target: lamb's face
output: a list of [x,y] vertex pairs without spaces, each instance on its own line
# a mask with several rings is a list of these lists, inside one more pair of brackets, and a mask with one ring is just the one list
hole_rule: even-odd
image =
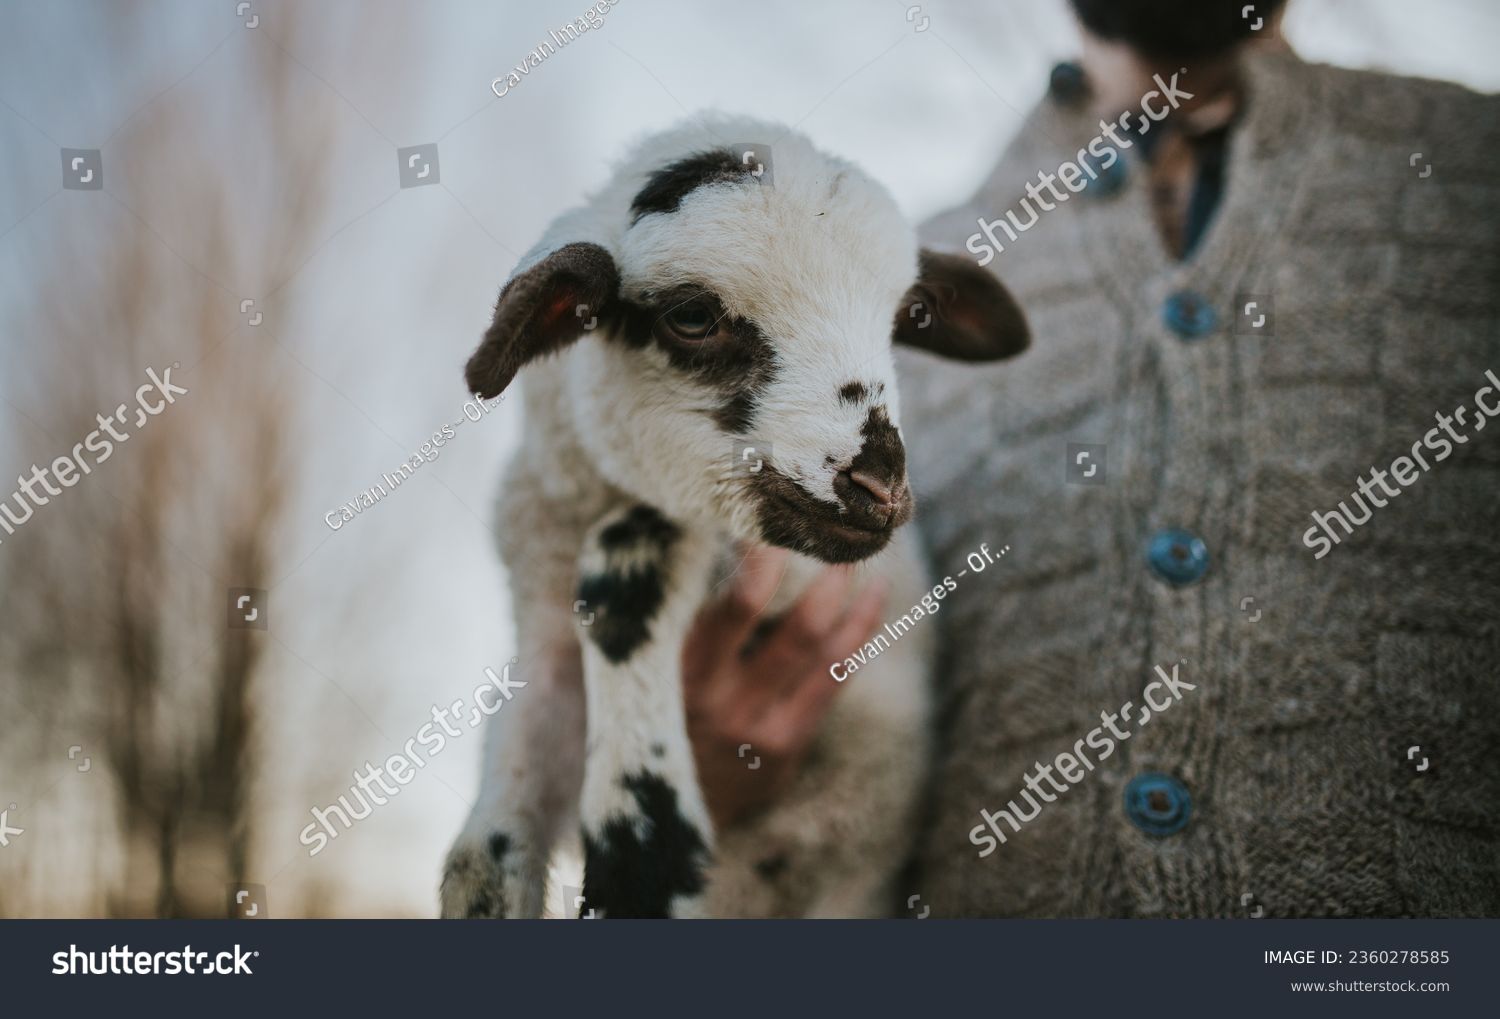
[[884,191],[853,169],[806,151],[801,162],[779,157],[773,186],[738,173],[739,162],[726,152],[670,165],[638,196],[617,253],[621,277],[618,307],[593,350],[580,350],[575,397],[589,408],[582,432],[616,482],[661,504],[670,513],[725,522],[736,537],[782,545],[833,563],[859,560],[881,549],[913,510],[899,430],[891,346],[895,318],[918,273],[915,236]]
[[522,363],[585,336],[567,355],[567,389],[580,439],[607,480],[675,517],[722,526],[737,538],[784,546],[829,562],[853,562],[878,552],[912,513],[891,351],[892,339],[972,361],[1008,356],[1026,346],[1025,321],[997,280],[962,257],[919,253],[914,234],[884,190],[851,165],[824,156],[798,136],[787,136],[775,149],[774,179],[754,174],[737,151],[713,148],[655,162],[620,181],[574,222],[553,229],[600,239],[559,245],[507,283],[485,341],[468,366],[470,386],[482,396],[501,391]]

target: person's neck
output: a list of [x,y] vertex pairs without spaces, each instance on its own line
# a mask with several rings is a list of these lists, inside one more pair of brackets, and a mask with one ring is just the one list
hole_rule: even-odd
[[1185,134],[1194,135],[1223,126],[1232,120],[1240,105],[1240,58],[1245,47],[1284,47],[1278,24],[1271,24],[1259,36],[1218,57],[1190,61],[1147,58],[1122,43],[1105,40],[1084,31],[1081,63],[1092,90],[1092,99],[1096,114],[1109,120],[1124,110],[1139,108],[1143,96],[1158,89],[1155,77],[1170,83],[1176,75],[1176,87],[1193,95],[1183,99],[1171,118]]

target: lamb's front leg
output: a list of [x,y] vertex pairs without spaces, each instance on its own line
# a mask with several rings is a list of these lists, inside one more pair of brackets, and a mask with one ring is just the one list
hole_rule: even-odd
[[566,596],[565,579],[552,599],[537,598],[517,606],[520,663],[508,676],[524,687],[485,723],[484,766],[477,802],[447,858],[440,891],[441,915],[447,918],[536,918],[543,914],[548,865],[560,833],[572,820],[582,780],[581,756],[584,743],[584,702],[578,649],[573,640],[571,616],[554,606]]
[[581,808],[585,861],[583,914],[617,918],[691,916],[700,912],[705,872],[712,854],[712,831],[696,776],[683,708],[680,657],[684,636],[704,595],[712,555],[710,539],[671,522],[650,506],[636,505],[612,513],[591,530],[580,560],[579,605],[584,637],[584,678],[588,735]]

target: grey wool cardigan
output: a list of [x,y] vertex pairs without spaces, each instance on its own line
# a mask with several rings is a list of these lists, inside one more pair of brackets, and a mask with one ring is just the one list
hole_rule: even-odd
[[[1033,324],[1033,347],[1012,362],[961,366],[902,351],[902,408],[922,536],[937,574],[958,583],[931,624],[942,630],[943,727],[929,811],[909,882],[937,916],[1500,916],[1500,421],[1483,428],[1487,370],[1500,374],[1500,198],[1494,161],[1500,150],[1500,105],[1455,85],[1311,65],[1282,50],[1245,56],[1246,105],[1228,145],[1224,196],[1193,256],[1174,262],[1157,238],[1144,177],[1125,154],[1121,187],[1092,186],[1044,213],[988,264],[1019,298]],[[927,244],[961,252],[983,218],[1021,208],[1025,183],[1073,158],[1100,130],[1086,103],[1045,96],[978,194],[925,226]],[[1426,466],[1391,496],[1357,483],[1415,448]],[[1010,549],[996,564],[957,576],[979,545]],[[1445,457],[1437,417],[1469,408]]]

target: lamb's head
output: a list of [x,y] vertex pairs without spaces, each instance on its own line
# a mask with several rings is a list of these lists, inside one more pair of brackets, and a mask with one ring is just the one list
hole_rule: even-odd
[[[682,519],[718,522],[738,538],[781,545],[832,563],[860,560],[881,549],[912,512],[891,350],[894,341],[970,362],[1008,357],[1027,346],[1025,319],[1000,283],[965,257],[919,251],[914,232],[885,190],[854,166],[820,153],[805,139],[765,124],[717,122],[690,127],[647,141],[589,205],[560,218],[503,289],[492,325],[466,370],[470,388],[483,397],[500,393],[528,360],[566,348],[565,387],[580,439],[608,481]],[[774,147],[719,141],[737,137],[775,138]]]

